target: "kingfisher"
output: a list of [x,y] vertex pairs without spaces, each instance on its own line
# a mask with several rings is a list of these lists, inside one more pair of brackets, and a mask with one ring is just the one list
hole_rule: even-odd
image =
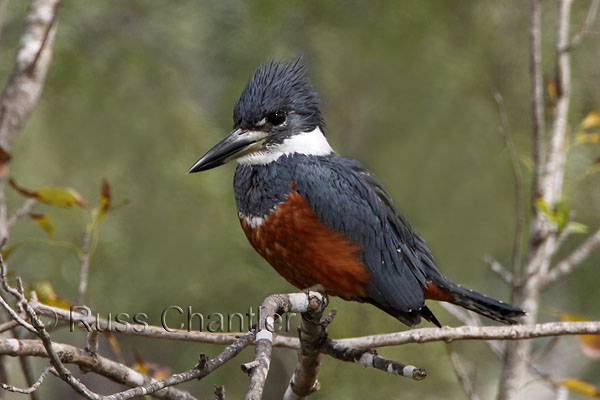
[[375,176],[358,162],[335,153],[326,139],[319,95],[305,74],[306,69],[301,56],[291,62],[273,61],[258,67],[248,82],[234,108],[232,131],[203,155],[189,170],[188,174],[211,169],[233,160],[238,161],[233,184],[239,220],[250,244],[282,277],[299,289],[319,287],[328,294],[348,300],[370,303],[409,326],[417,325],[424,318],[441,328],[440,323],[427,306],[425,300],[443,301],[458,305],[502,323],[515,324],[514,318],[524,314],[523,310],[452,283],[437,269],[432,253],[424,240],[395,207],[389,194]]

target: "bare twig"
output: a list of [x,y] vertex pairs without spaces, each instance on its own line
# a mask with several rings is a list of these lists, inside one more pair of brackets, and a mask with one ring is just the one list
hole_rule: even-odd
[[[56,353],[59,354],[63,362],[77,365],[83,370],[93,372],[108,378],[115,382],[132,387],[143,385],[150,382],[151,378],[138,372],[127,366],[101,356],[94,357],[84,351],[73,346],[54,342],[52,345]],[[0,354],[11,356],[23,356],[48,358],[48,354],[42,343],[38,340],[16,339],[4,339],[0,338]],[[172,388],[169,388],[164,391],[152,394],[156,397],[174,400],[193,400],[194,398],[186,392]]]
[[382,371],[416,380],[424,379],[427,375],[427,370],[410,365],[407,365],[379,356],[375,350],[368,348],[352,347],[345,344],[345,340],[327,340],[321,347],[322,352],[340,360],[359,363],[364,367],[371,367]]
[[449,359],[457,377],[457,379],[460,385],[468,399],[473,400],[479,400],[479,397],[476,392],[474,383],[469,375],[464,369],[461,364],[457,354],[453,350],[450,344],[447,344],[446,348],[448,353]]
[[407,331],[385,334],[335,340],[332,342],[346,346],[361,348],[371,348],[402,345],[408,343],[424,343],[438,341],[444,341],[449,342],[459,340],[519,340],[561,335],[600,334],[600,321],[590,321],[588,322],[553,322],[530,325],[492,326],[478,327],[472,326],[432,328],[424,328]]
[[492,257],[488,255],[484,256],[484,261],[491,271],[495,273],[499,277],[506,283],[512,286],[515,284],[514,273],[509,271],[498,261]]
[[19,325],[20,324],[16,321],[11,319],[11,320],[8,321],[1,324],[0,325],[0,333],[10,330]]
[[[129,324],[123,324],[107,320],[99,317],[88,308],[84,306],[71,307],[71,311],[46,305],[33,300],[29,302],[38,314],[54,319],[67,322],[73,326],[79,326],[88,332],[97,331],[172,340],[225,345],[233,343],[238,336],[245,334],[242,332],[225,332],[221,333],[211,332],[181,330],[162,326]],[[280,335],[275,335],[274,342],[276,346],[297,349],[297,339]]]
[[552,284],[558,281],[570,273],[586,259],[587,259],[591,252],[592,252],[600,246],[600,228],[596,232],[591,235],[578,247],[563,260],[561,261],[552,269],[548,273],[541,282],[541,286],[544,287]]
[[251,343],[254,337],[254,333],[250,332],[238,338],[238,339],[224,350],[220,354],[209,360],[202,358],[200,363],[192,369],[184,372],[171,375],[169,377],[140,386],[131,389],[126,391],[108,396],[104,396],[102,400],[124,400],[155,393],[161,390],[180,383],[196,379],[201,379],[209,374],[236,356],[246,347]]
[[[465,325],[470,326],[483,326],[479,315],[471,311],[463,310],[457,306],[449,303],[443,302],[439,302],[440,305],[454,316]],[[502,344],[495,341],[486,341],[486,343],[497,357],[501,358],[504,351]]]
[[565,222],[564,227],[560,232],[557,237],[555,247],[557,251],[559,250],[570,235],[570,231],[569,226],[573,220],[575,212],[571,211],[568,215],[566,223]]
[[98,351],[98,339],[99,335],[97,329],[87,333],[87,343],[85,349],[88,352],[92,355],[97,355]]
[[28,198],[19,209],[16,210],[14,214],[9,217],[6,223],[8,229],[12,228],[20,218],[28,214],[37,203],[37,200],[32,198]]
[[[29,304],[22,291],[22,286],[19,279],[17,279],[19,290],[10,287],[6,279],[6,271],[4,263],[0,255],[0,277],[3,289],[10,294],[17,300],[17,304],[22,307],[31,321],[31,324],[22,325],[29,329],[27,325],[31,326],[36,334],[41,340],[48,353],[51,362],[62,380],[69,384],[76,392],[88,399],[99,399],[98,395],[90,390],[76,378],[72,374],[62,363],[52,346],[52,342],[48,333],[43,323]],[[6,301],[2,300],[3,304]]]
[[567,46],[562,51],[569,51],[581,43],[588,35],[595,19],[598,11],[600,0],[592,0],[589,8],[585,22],[573,37]]
[[[44,378],[40,377],[38,380],[39,384],[36,386],[36,382],[32,367],[29,358],[25,356],[19,356],[19,362],[26,382],[30,389],[39,386]],[[35,389],[27,393],[30,395],[31,400],[38,400],[39,398]],[[14,337],[18,339],[20,338],[20,333],[17,329],[13,329],[12,332]],[[46,370],[42,374],[44,377],[47,372]]]
[[215,399],[216,400],[226,400],[226,394],[225,387],[222,385],[215,385],[214,391]]
[[4,383],[0,383],[0,385],[3,389],[8,391],[13,392],[24,394],[33,394],[39,387],[43,382],[46,376],[50,371],[53,368],[51,364],[48,364],[41,374],[39,378],[32,384],[27,389],[23,389],[10,385]]
[[84,304],[85,295],[87,290],[89,269],[90,259],[90,248],[91,236],[92,232],[90,230],[86,230],[85,235],[84,233],[81,254],[81,264],[80,281],[78,291],[77,304]]
[[533,125],[532,130],[533,147],[532,150],[534,166],[532,180],[532,198],[538,198],[541,194],[541,188],[539,187],[542,175],[544,136],[545,129],[544,118],[543,84],[542,61],[541,28],[541,9],[540,0],[530,0],[529,41],[529,58],[531,109],[532,121]]
[[[474,340],[512,340],[564,335],[593,334],[600,333],[600,320],[589,322],[551,322],[527,326],[523,325],[503,326],[485,326],[429,328],[423,328],[381,335],[372,335],[353,338],[339,339],[333,339],[333,342],[349,347],[366,348],[374,348],[399,345],[409,343],[419,343],[435,341]],[[162,339],[224,345],[233,343],[237,336],[245,334],[240,332],[234,333],[189,332],[181,330],[173,330],[162,335],[164,328],[150,325],[146,327],[133,325],[128,326],[114,323],[109,327],[100,319],[101,329],[116,333]],[[69,318],[69,311],[32,301],[31,304],[39,314],[67,321],[71,318],[75,322],[80,320],[88,324],[92,330],[95,323],[95,316],[79,314],[75,312]],[[299,338],[289,337],[273,334],[273,347],[296,349],[300,347]]]

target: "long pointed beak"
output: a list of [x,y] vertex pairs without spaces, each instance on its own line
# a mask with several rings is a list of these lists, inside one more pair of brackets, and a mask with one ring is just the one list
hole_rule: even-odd
[[267,133],[260,131],[251,131],[239,129],[235,129],[210,149],[197,161],[193,165],[187,172],[187,174],[208,170],[216,167],[247,154],[262,149],[264,141],[263,139],[267,136]]

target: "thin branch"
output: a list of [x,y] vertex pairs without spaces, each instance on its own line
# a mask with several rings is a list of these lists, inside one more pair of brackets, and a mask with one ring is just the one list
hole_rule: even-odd
[[85,295],[87,290],[89,269],[90,261],[90,248],[91,236],[92,232],[90,230],[86,230],[85,235],[84,233],[81,254],[81,264],[80,281],[78,291],[77,304],[84,304]]
[[407,365],[379,356],[374,349],[347,346],[344,340],[328,340],[321,347],[322,352],[332,357],[343,361],[354,362],[358,363],[364,367],[371,367],[392,374],[409,378],[415,380],[423,380],[427,375],[427,370],[410,365]]
[[492,257],[488,255],[484,256],[484,261],[491,271],[493,272],[506,283],[510,285],[511,287],[515,286],[516,280],[515,282],[514,273],[509,271],[498,261]]
[[[0,277],[2,286],[4,290],[12,295],[17,301],[17,305],[23,308],[31,321],[31,327],[33,327],[35,333],[41,340],[48,353],[51,362],[58,373],[61,379],[68,383],[76,392],[88,399],[96,400],[100,397],[90,390],[76,378],[72,374],[63,364],[53,348],[51,339],[43,323],[29,304],[22,291],[22,285],[19,279],[17,279],[19,291],[9,286],[6,277],[6,271],[4,263],[0,254]],[[5,301],[2,300],[4,306]]]
[[16,210],[14,214],[9,217],[6,223],[8,229],[12,228],[20,218],[28,214],[37,203],[37,199],[29,198],[23,204],[20,208]]
[[215,385],[214,391],[215,399],[216,400],[226,400],[226,394],[225,387],[222,385]]
[[566,224],[565,222],[564,227],[560,232],[556,240],[556,244],[555,245],[556,251],[558,251],[570,235],[570,231],[569,226],[573,220],[575,213],[572,211],[568,213]]
[[530,87],[532,126],[532,137],[533,141],[532,148],[533,162],[534,166],[532,180],[532,198],[535,199],[541,195],[541,190],[540,186],[542,175],[544,136],[545,129],[544,116],[542,57],[541,28],[541,8],[540,4],[541,0],[530,0],[529,41],[529,59]]
[[[29,358],[24,356],[19,356],[19,361],[25,380],[27,384],[30,388],[37,387],[43,380],[42,376],[39,379],[39,384],[36,386],[36,382],[32,367]],[[31,400],[38,400],[39,396],[37,395],[36,390],[32,390],[28,393],[30,396]],[[13,329],[12,331],[14,338],[20,339],[20,333],[17,329]],[[41,374],[45,376],[48,371],[45,371]]]
[[[419,343],[435,341],[474,340],[514,340],[563,335],[594,334],[600,333],[600,320],[589,322],[553,322],[531,325],[451,327],[446,326],[442,328],[423,328],[387,334],[366,336],[342,339],[333,339],[333,342],[349,347],[366,348],[374,348],[399,345],[409,343]],[[148,337],[152,338],[225,345],[233,343],[238,335],[243,335],[243,332],[231,333],[217,333],[177,331],[165,332],[164,328],[150,325],[146,327],[134,325],[113,324],[109,327],[104,325],[106,321],[99,319],[103,329],[114,333]],[[65,321],[69,321],[69,311],[32,301],[31,304],[39,314]],[[297,349],[301,346],[298,338],[273,334],[273,347]],[[73,311],[71,317],[73,322],[82,321],[86,323],[91,330],[94,326],[95,317],[91,315],[84,316]],[[167,334],[160,334],[161,330]]]
[[[439,302],[440,305],[454,316],[465,325],[470,326],[482,326],[481,320],[478,314],[470,311],[464,310],[453,304],[445,302]],[[486,343],[497,357],[501,358],[504,351],[502,344],[495,341],[486,341]]]
[[[134,387],[146,384],[151,381],[150,377],[146,376],[127,366],[101,356],[92,356],[86,352],[80,349],[70,345],[54,342],[52,345],[55,352],[60,355],[63,362],[78,365],[82,370],[92,372],[105,377],[113,381],[127,386]],[[21,339],[4,339],[0,338],[0,354],[14,357],[19,356],[37,357],[48,358],[48,353],[41,342],[39,340]],[[173,400],[194,400],[194,398],[186,392],[173,388],[170,388],[153,394],[155,397]]]
[[0,333],[6,332],[6,331],[10,330],[19,325],[19,323],[15,320],[12,319],[8,321],[1,324],[0,325]]
[[209,360],[202,357],[200,363],[190,370],[180,373],[174,374],[158,381],[154,381],[145,385],[136,387],[126,391],[108,396],[104,396],[102,400],[125,400],[149,394],[153,394],[163,389],[180,383],[203,378],[236,356],[246,347],[251,343],[254,338],[254,333],[250,332],[238,338],[238,339],[226,348],[220,354]]
[[581,43],[588,35],[596,17],[599,8],[600,0],[592,0],[588,11],[586,19],[584,23],[578,31],[573,37],[569,43],[562,51],[569,51]]
[[473,400],[479,400],[479,397],[476,392],[474,383],[472,382],[471,378],[464,369],[461,364],[457,354],[453,350],[449,344],[447,344],[446,347],[449,359],[452,366],[457,377],[457,379],[460,385],[468,399]]
[[[0,304],[8,313],[13,320],[17,322],[17,324],[23,327],[32,333],[37,334],[37,332],[35,328],[21,317],[17,312],[12,309],[0,293]],[[6,278],[2,278],[3,280]]]
[[555,283],[569,274],[574,271],[576,267],[580,265],[585,260],[586,260],[591,253],[600,246],[600,228],[595,233],[591,235],[578,247],[563,260],[558,263],[554,268],[550,270],[541,283],[542,287],[545,287]]
[[0,386],[5,390],[22,394],[32,394],[37,391],[40,386],[43,382],[46,376],[50,371],[54,367],[49,363],[43,371],[38,379],[27,389],[23,389],[10,385],[4,383],[0,383]]
[[[237,337],[244,334],[243,332],[226,332],[220,333],[214,332],[192,331],[176,329],[162,326],[135,324],[123,324],[101,318],[95,313],[87,307],[83,306],[72,307],[71,310],[67,310],[43,304],[31,299],[30,304],[38,314],[48,317],[54,320],[69,322],[70,326],[78,326],[88,332],[98,331],[153,338],[202,343],[225,345],[233,343]],[[274,344],[279,347],[285,347],[293,349],[298,348],[298,339],[281,335],[274,335]]]
[[85,349],[88,352],[92,355],[96,355],[98,352],[98,341],[99,335],[98,331],[93,330],[95,331],[88,332],[87,337],[87,343]]
[[600,321],[591,321],[587,322],[553,322],[529,325],[495,326],[476,327],[472,326],[432,328],[425,328],[393,333],[334,340],[335,343],[347,346],[361,348],[376,348],[388,346],[395,346],[410,343],[425,343],[439,341],[449,342],[459,340],[520,340],[544,337],[565,335],[600,334]]

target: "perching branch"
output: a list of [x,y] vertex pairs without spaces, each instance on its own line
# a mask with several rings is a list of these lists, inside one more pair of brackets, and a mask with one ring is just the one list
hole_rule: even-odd
[[284,395],[284,400],[296,400],[303,399],[320,389],[320,384],[317,379],[318,374],[322,357],[320,349],[322,343],[327,337],[326,327],[332,321],[335,311],[332,312],[325,321],[321,321],[322,315],[327,303],[326,299],[320,299],[316,297],[310,299],[313,303],[306,312],[302,313],[302,321],[299,330],[300,349],[298,351],[298,363],[295,371],[290,379],[288,386]]
[[[600,334],[600,321],[591,321],[587,322],[550,322],[537,324],[529,326],[523,325],[499,326],[472,326],[433,328],[422,328],[386,334],[372,335],[341,339],[332,339],[332,342],[343,346],[361,348],[375,348],[413,343],[421,343],[439,341],[472,340],[516,340],[555,336],[589,334]],[[104,320],[99,319],[102,331],[108,330],[113,333],[179,341],[226,345],[233,343],[237,336],[245,334],[240,332],[211,333],[207,332],[191,332],[180,330],[174,330],[166,333],[162,327],[149,325],[145,328],[134,325],[128,326],[114,323],[109,327],[104,324]],[[39,314],[65,321],[69,321],[69,311],[35,302],[30,302]],[[273,334],[273,347],[292,349],[296,350],[300,348],[299,338]],[[95,317],[79,315],[75,312],[72,318],[76,323],[80,318],[93,329]],[[159,334],[161,330],[166,334]]]
[[320,293],[311,291],[307,293],[283,294],[271,295],[264,300],[259,310],[259,319],[257,329],[255,347],[254,361],[252,366],[249,370],[250,380],[245,400],[257,400],[261,399],[269,370],[273,340],[274,322],[276,318],[284,313],[293,312],[297,312],[304,313],[322,301],[326,301]]

